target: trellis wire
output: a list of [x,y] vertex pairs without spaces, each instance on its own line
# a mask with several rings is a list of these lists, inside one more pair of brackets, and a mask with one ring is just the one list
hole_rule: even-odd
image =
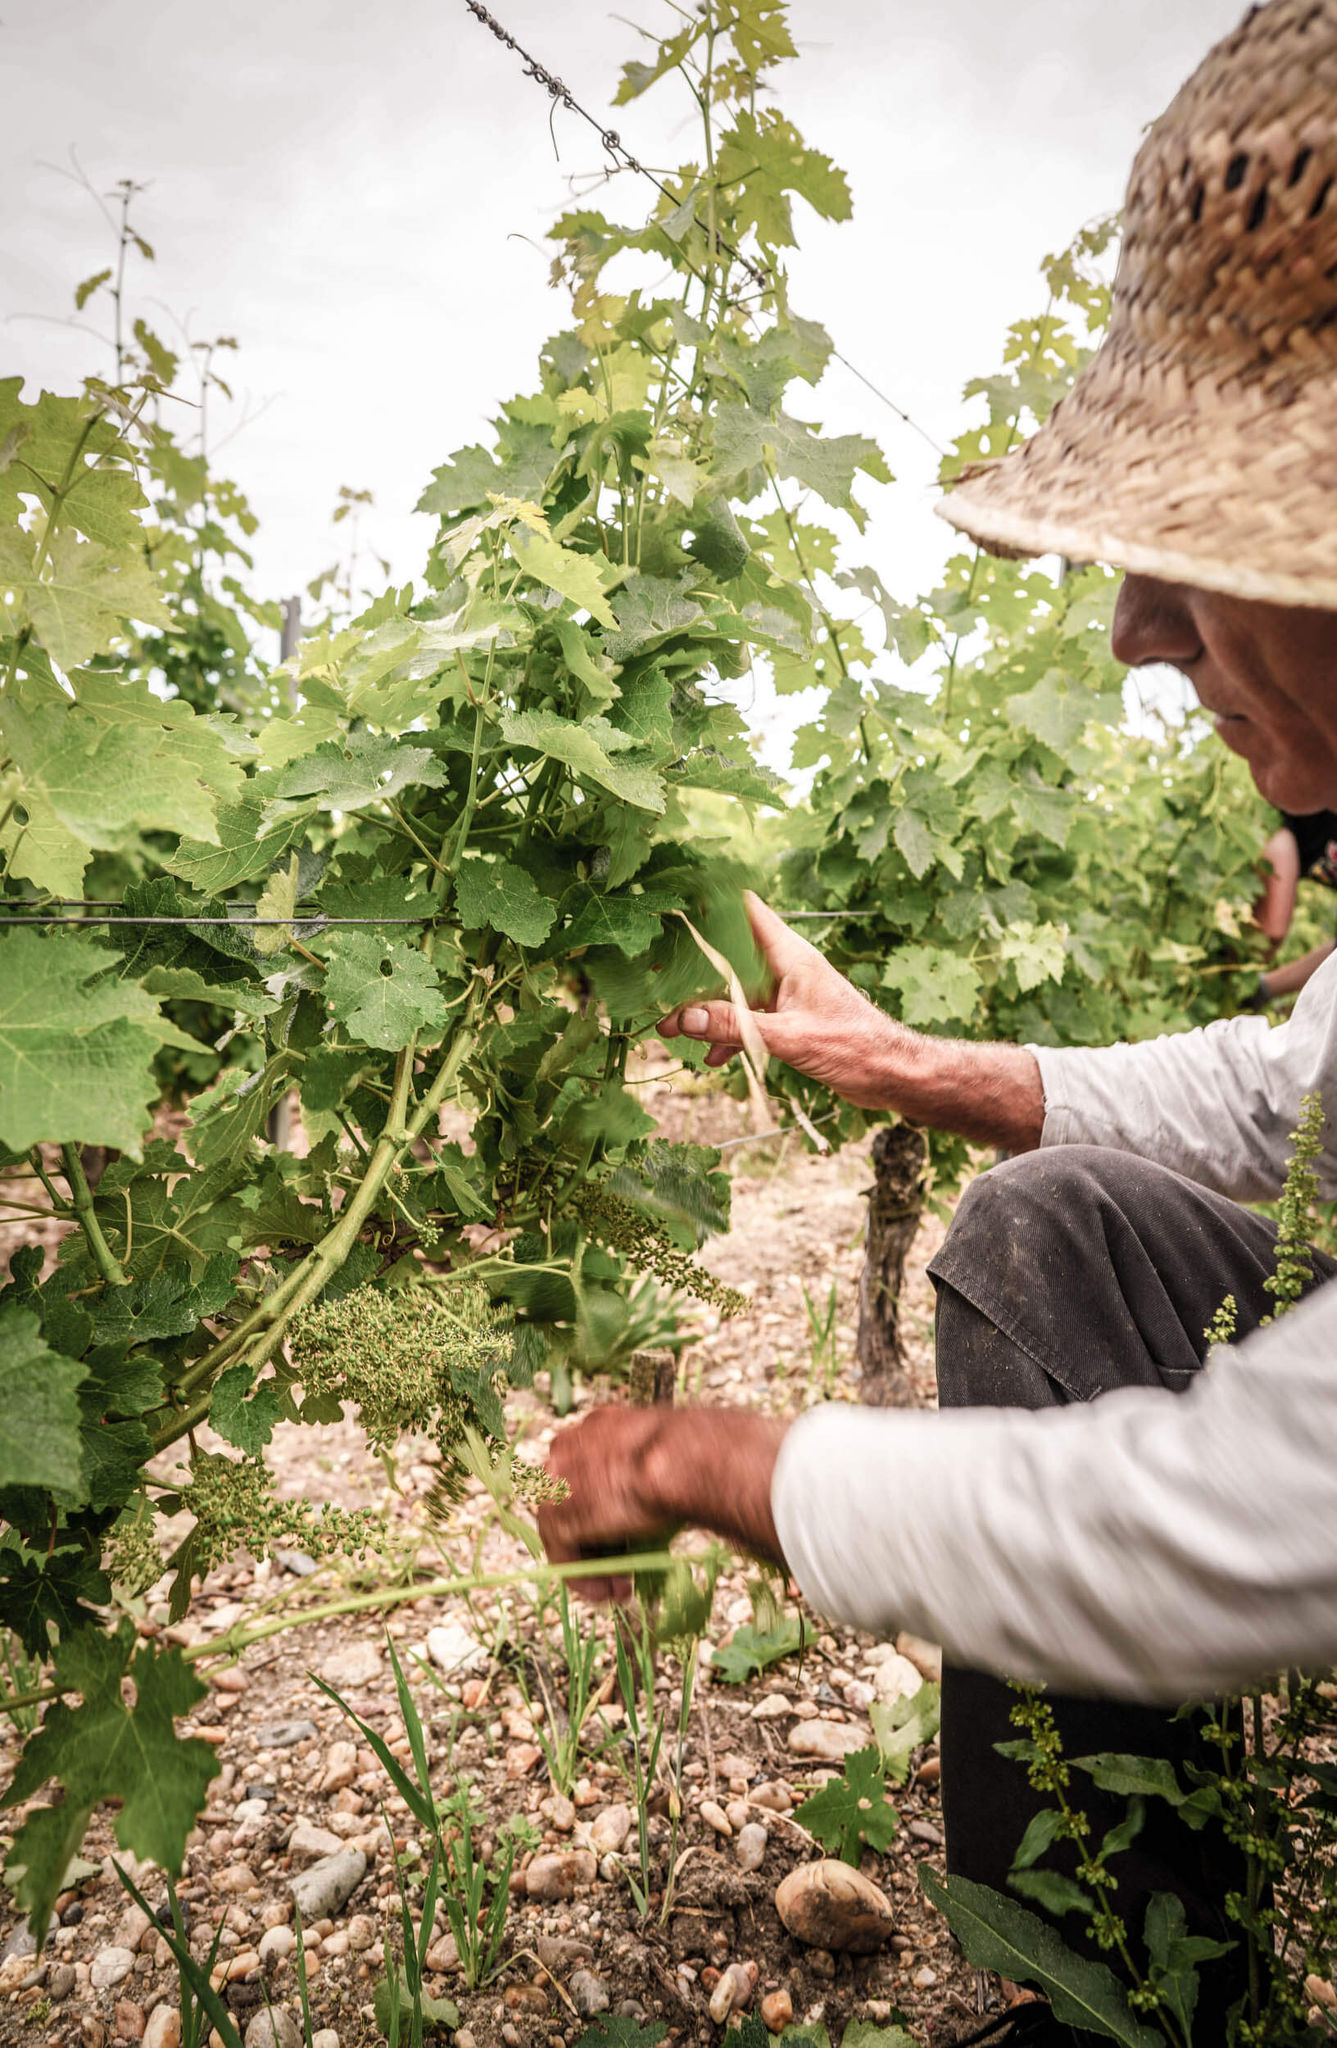
[[[596,131],[604,148],[621,166],[648,180],[665,197],[678,204],[674,192],[625,147],[617,130],[605,126],[576,99],[565,83],[529,53],[480,0],[464,0],[469,11],[508,49],[522,59],[524,74],[542,84],[552,100],[580,118]],[[933,436],[841,352],[833,349],[833,355],[905,424],[918,434],[941,459],[947,454]],[[767,273],[716,232],[715,249],[737,262],[760,288],[765,289],[770,281]]]

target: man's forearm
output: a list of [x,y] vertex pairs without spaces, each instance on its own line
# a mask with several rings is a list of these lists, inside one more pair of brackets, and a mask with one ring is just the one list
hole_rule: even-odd
[[913,1121],[960,1135],[973,1142],[1020,1154],[1039,1146],[1044,1122],[1044,1096],[1039,1067],[1034,1055],[1023,1047],[935,1038],[896,1026],[888,1046],[882,1083],[886,1105]]

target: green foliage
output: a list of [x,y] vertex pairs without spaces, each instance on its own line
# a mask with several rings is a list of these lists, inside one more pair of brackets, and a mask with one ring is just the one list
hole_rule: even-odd
[[[780,688],[823,685],[817,719],[800,733],[794,765],[816,768],[805,828],[788,819],[778,885],[782,906],[831,912],[830,926],[812,925],[828,957],[874,1001],[919,1030],[1033,1043],[1096,1045],[1204,1024],[1220,1013],[1230,972],[1259,954],[1249,921],[1268,816],[1241,763],[1226,758],[1202,721],[1161,699],[1140,705],[1134,730],[1124,719],[1123,673],[1108,646],[1117,575],[1097,565],[1050,576],[1042,565],[965,552],[954,557],[934,592],[901,602],[870,568],[825,573],[817,532],[798,520],[790,573],[819,608],[810,654],[774,663]],[[966,388],[987,410],[986,423],[959,436],[942,469],[948,479],[967,461],[1000,454],[1048,413],[1088,357],[1109,309],[1102,260],[1115,225],[1109,221],[1079,235],[1070,251],[1046,265],[1050,296],[1043,315],[1010,330],[1002,373]],[[803,1086],[798,1099],[829,1114],[823,1129],[857,1136],[866,1119]],[[960,1142],[934,1135],[933,1161],[949,1183],[965,1166]],[[858,593],[865,607],[852,622],[838,607],[842,591]],[[882,621],[884,652],[864,638],[869,614]]]
[[905,1783],[913,1753],[932,1740],[939,1731],[941,1688],[939,1684],[927,1681],[912,1694],[902,1694],[890,1702],[874,1701],[870,1709],[870,1718],[881,1764],[888,1778],[899,1785]]
[[898,1817],[886,1794],[886,1774],[876,1745],[847,1756],[842,1774],[829,1779],[824,1786],[796,1809],[795,1818],[830,1853],[857,1867],[862,1844],[882,1854],[889,1846],[899,1827]]
[[920,1886],[943,1914],[974,1965],[1034,1984],[1045,1992],[1059,2021],[1132,2048],[1164,2048],[1161,2033],[1138,2019],[1119,1980],[1107,1964],[1080,1958],[1068,1950],[1057,1933],[1037,1916],[1004,1895],[955,1874],[941,1881],[929,1865],[919,1865]]
[[[469,1472],[501,1470],[501,1386],[545,1373],[555,1406],[569,1404],[574,1374],[622,1370],[634,1349],[683,1342],[685,1299],[741,1309],[694,1255],[729,1216],[719,1154],[656,1140],[627,1058],[658,1017],[714,979],[702,944],[755,988],[759,970],[740,902],[739,819],[779,806],[731,694],[753,663],[827,696],[797,765],[824,763],[809,813],[786,813],[785,887],[811,907],[857,915],[833,926],[832,957],[904,1016],[1076,1043],[1205,1016],[1252,887],[1253,818],[1223,757],[1207,771],[1179,729],[1120,754],[1107,727],[1118,679],[1101,644],[1109,581],[955,562],[932,600],[902,604],[866,569],[843,570],[815,499],[845,532],[887,467],[865,436],[826,436],[808,414],[832,341],[791,307],[783,259],[803,214],[845,218],[846,182],[773,102],[774,67],[794,53],[781,0],[713,0],[623,74],[623,96],[676,88],[702,116],[699,157],[667,176],[648,220],[627,226],[583,205],[556,221],[554,275],[570,314],[487,438],[438,466],[420,504],[439,524],[419,578],[332,611],[280,666],[262,652],[280,614],[248,588],[250,507],[214,466],[204,430],[228,337],[177,355],[132,304],[145,244],[122,186],[111,261],[77,289],[85,319],[106,313],[115,372],[71,396],[0,384],[0,898],[35,924],[0,936],[0,1172],[6,1203],[62,1234],[54,1271],[21,1255],[0,1301],[10,1402],[0,1446],[0,1628],[94,1689],[81,1708],[52,1708],[29,1750],[76,1712],[111,1713],[93,1645],[113,1595],[152,1587],[162,1517],[188,1510],[193,1524],[173,1555],[172,1613],[235,1543],[356,1556],[382,1541],[377,1518],[277,1501],[264,1458],[278,1423],[320,1426],[353,1402],[377,1446],[412,1426],[437,1438],[442,1502]],[[988,452],[1057,397],[1082,356],[1076,333],[1050,317],[1013,333],[1006,376],[979,386],[990,420],[957,453]],[[129,1796],[119,1821],[175,1864],[205,1786],[189,1750],[154,1773],[165,1807],[155,1829]],[[850,590],[879,613],[897,663],[930,652],[942,674],[938,702],[875,676],[860,622],[837,614]],[[166,1751],[188,1680],[145,1648],[138,1706]],[[1095,329],[1105,301],[1088,268],[1099,238],[1050,269],[1053,299]],[[792,1653],[759,1631],[723,1652],[722,1677]],[[53,904],[86,896],[111,922],[45,926]],[[48,1885],[56,1848],[31,1858],[30,1888]],[[73,1833],[83,1794],[40,1828]],[[1098,826],[1127,820],[1117,861]],[[305,1145],[277,1142],[290,1111]]]
[[776,1615],[770,1623],[758,1622],[746,1623],[736,1628],[729,1642],[716,1648],[712,1656],[712,1676],[725,1683],[743,1684],[785,1658],[801,1653],[814,1634],[806,1620],[794,1613]]
[[[120,1801],[114,1832],[121,1846],[170,1870],[179,1868],[193,1818],[220,1767],[214,1748],[197,1738],[177,1739],[173,1723],[205,1697],[208,1689],[188,1672],[177,1651],[136,1647],[133,1626],[125,1620],[113,1636],[82,1629],[60,1644],[53,1658],[58,1689],[82,1697],[73,1708],[60,1699],[48,1709],[40,1729],[28,1740],[0,1806],[11,1807],[30,1799],[48,1780],[57,1779],[65,1794],[61,1804],[40,1807],[19,1828],[6,1863],[24,1866],[15,1894],[34,1928],[44,1928],[94,1807],[107,1798]],[[136,1689],[133,1708],[122,1695],[126,1677]]]

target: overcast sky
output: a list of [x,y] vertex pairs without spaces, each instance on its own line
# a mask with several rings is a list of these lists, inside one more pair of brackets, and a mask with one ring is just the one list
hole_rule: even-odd
[[[99,191],[127,176],[148,185],[136,215],[159,260],[131,278],[167,337],[182,319],[196,336],[235,333],[243,348],[227,369],[257,414],[221,454],[261,515],[257,570],[266,595],[294,589],[333,557],[329,515],[341,484],[375,493],[367,531],[402,578],[420,567],[430,524],[410,509],[433,467],[480,433],[498,400],[531,385],[538,344],[565,322],[564,303],[548,288],[544,230],[601,155],[592,132],[558,112],[555,160],[545,96],[456,0],[212,0],[8,0],[0,33],[7,64],[0,243],[3,368],[59,388],[105,361],[92,338],[19,315],[65,315],[74,283],[111,259],[106,230],[89,198],[56,171],[72,145]],[[1086,218],[1117,205],[1141,129],[1241,10],[1240,0],[989,0],[795,0],[790,13],[802,60],[779,73],[781,100],[807,138],[849,170],[856,217],[837,229],[798,209],[805,246],[793,266],[794,309],[823,319],[840,349],[942,441],[960,425],[962,382],[995,367],[1006,323],[1044,302],[1036,265]],[[875,498],[867,555],[900,595],[929,584],[945,553],[946,529],[930,515],[933,456],[838,364],[819,391],[814,412],[831,430],[875,433],[899,479]],[[499,0],[494,12],[597,113],[609,105],[621,63],[640,48],[632,30],[596,0]],[[686,108],[670,87],[611,115],[630,148],[660,166],[694,152]],[[639,218],[647,195],[624,175],[600,201],[612,213]],[[665,0],[621,0],[624,14],[652,28],[671,19]]]

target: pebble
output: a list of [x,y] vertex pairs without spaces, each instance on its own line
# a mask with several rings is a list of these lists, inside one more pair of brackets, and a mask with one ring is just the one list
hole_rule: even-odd
[[530,1863],[525,1874],[527,1895],[531,1898],[550,1902],[571,1898],[577,1889],[592,1885],[597,1873],[596,1855],[586,1851],[570,1850],[536,1856]]
[[575,1821],[575,1807],[573,1801],[561,1793],[555,1792],[540,1802],[540,1812],[558,1832],[569,1833],[573,1828]]
[[356,1914],[349,1919],[347,1926],[348,1943],[351,1950],[360,1953],[369,1949],[376,1939],[376,1924],[368,1915]]
[[751,1795],[752,1805],[784,1815],[793,1809],[795,1802],[791,1788],[784,1780],[765,1781],[755,1787]]
[[870,1739],[867,1729],[851,1723],[816,1718],[799,1722],[788,1732],[787,1746],[796,1756],[839,1764],[847,1756],[866,1746]]
[[513,2011],[521,2011],[546,2015],[549,2010],[549,1999],[544,1987],[534,1983],[524,1983],[506,1989],[503,1995],[503,2006]]
[[110,1945],[96,1953],[91,1966],[90,1982],[94,1990],[110,1989],[122,1982],[132,1969],[134,1961],[133,1953],[126,1947]]
[[268,1750],[290,1747],[308,1739],[317,1737],[318,1730],[315,1724],[307,1719],[288,1719],[262,1724],[255,1730],[255,1739],[259,1750]]
[[146,2027],[146,2017],[141,2007],[132,2001],[124,1999],[117,2001],[114,2014],[113,2036],[116,2041],[141,2042],[144,2036]]
[[748,1823],[750,1816],[750,1809],[746,1798],[740,1796],[731,1800],[725,1808],[725,1814],[735,1835]]
[[426,1640],[429,1658],[438,1668],[458,1678],[469,1672],[485,1670],[488,1662],[487,1652],[471,1633],[457,1622],[448,1622],[429,1630]]
[[269,1825],[269,1802],[258,1799],[243,1799],[237,1806],[233,1814],[234,1828],[232,1839],[233,1847],[240,1848],[257,1839]]
[[215,1891],[231,1896],[239,1896],[258,1889],[254,1873],[246,1863],[225,1866],[213,1879],[213,1887]]
[[866,1712],[876,1697],[875,1688],[863,1680],[851,1679],[841,1689],[841,1695],[847,1707],[858,1712]]
[[247,2026],[244,2039],[246,2048],[303,2048],[302,2032],[295,2020],[281,2008],[261,2009],[254,2014]]
[[182,2019],[178,2008],[162,2003],[150,2014],[143,2039],[143,2048],[181,2048],[182,2034]]
[[760,1823],[753,1821],[744,1825],[738,1835],[735,1846],[735,1856],[740,1868],[746,1871],[758,1870],[764,1860],[769,1840],[767,1829]]
[[632,1815],[627,1804],[616,1803],[603,1809],[589,1826],[589,1841],[591,1850],[598,1856],[616,1852],[622,1848],[631,1829]]
[[313,1575],[318,1568],[316,1560],[299,1551],[282,1548],[276,1548],[271,1554],[275,1562],[284,1570],[295,1576],[306,1577]]
[[332,1915],[341,1909],[366,1874],[367,1858],[362,1850],[351,1846],[321,1859],[289,1881],[289,1889],[307,1924]]
[[76,1979],[74,1965],[63,1962],[52,1966],[48,1973],[45,1988],[53,2002],[58,2002],[67,1996],[74,1987]]
[[874,1689],[879,1700],[889,1704],[903,1697],[911,1697],[921,1689],[925,1681],[921,1672],[908,1658],[894,1651],[877,1668],[874,1679]]
[[569,1991],[579,2013],[583,2018],[590,2018],[609,2009],[610,2001],[609,1991],[604,1981],[588,1969],[581,1968],[573,1972],[569,1982]]
[[150,1914],[136,1904],[131,1903],[122,1914],[112,1934],[112,1945],[128,1949],[133,1953],[138,1952],[145,1934],[154,1923]]
[[358,1773],[357,1748],[351,1741],[337,1740],[329,1747],[326,1768],[320,1783],[320,1791],[329,1794],[336,1793],[352,1785]]
[[929,1989],[938,1982],[937,1972],[930,1965],[923,1965],[914,1972],[912,1981],[915,1987],[921,1989]]
[[733,1829],[724,1811],[715,1800],[708,1799],[701,1802],[699,1809],[700,1816],[712,1830],[723,1837],[732,1838]]
[[781,2033],[793,2020],[793,2006],[791,1994],[786,1990],[780,1989],[764,1995],[760,2003],[760,2015],[765,2026],[772,2034]]
[[775,1895],[776,1911],[790,1933],[810,1948],[865,1953],[876,1951],[892,1932],[892,1909],[884,1894],[858,1871],[837,1859],[825,1858],[793,1870],[780,1882]]
[[907,1659],[918,1669],[925,1680],[940,1684],[942,1677],[942,1648],[908,1631],[901,1631],[897,1637],[895,1647],[897,1653]]
[[261,1965],[267,1968],[281,1959],[293,1955],[297,1946],[297,1938],[292,1929],[286,1926],[277,1926],[267,1930],[260,1939],[257,1952]]
[[781,1693],[776,1692],[765,1695],[752,1710],[752,1719],[762,1721],[791,1716],[795,1711],[789,1698]]
[[295,1869],[304,1869],[321,1860],[335,1855],[342,1847],[341,1839],[331,1831],[306,1822],[298,1822],[288,1840],[288,1851]]
[[1306,1996],[1315,2003],[1331,2010],[1337,2008],[1337,1992],[1329,1981],[1316,1974],[1309,1974],[1304,1981],[1304,1988]]
[[381,1676],[383,1668],[382,1652],[377,1644],[368,1639],[344,1645],[332,1652],[319,1667],[318,1675],[332,1687],[364,1687],[373,1683]]
[[311,2048],[340,2048],[339,2036],[334,2028],[322,2028],[313,2033],[311,2041]]
[[447,1932],[428,1951],[426,1959],[428,1969],[434,1972],[444,1973],[453,1971],[459,1967],[459,1956],[454,1934]]
[[936,1847],[943,1847],[945,1839],[942,1830],[927,1820],[915,1818],[908,1823],[908,1832],[914,1837]]
[[758,1978],[758,1966],[754,1963],[733,1962],[721,1972],[719,1979],[711,1993],[709,2003],[710,2016],[716,2024],[722,2025],[734,2011],[742,2009],[749,2003]]

